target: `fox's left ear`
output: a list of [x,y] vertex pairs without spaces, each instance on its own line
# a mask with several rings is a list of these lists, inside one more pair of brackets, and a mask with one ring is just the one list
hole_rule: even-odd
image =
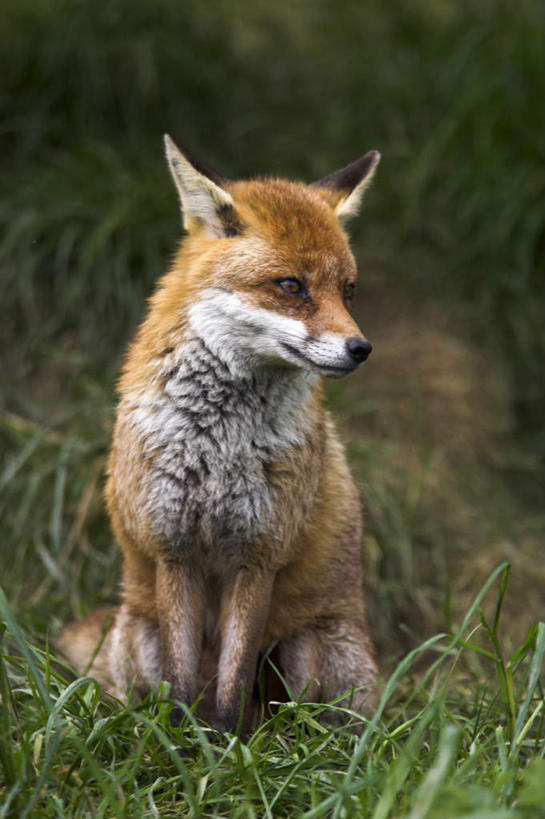
[[220,175],[211,168],[191,155],[187,150],[180,150],[169,136],[165,135],[165,150],[171,173],[179,193],[183,216],[184,227],[190,232],[196,227],[201,226],[213,239],[237,235],[241,229],[236,212],[233,197],[222,187]]
[[363,195],[372,180],[375,170],[380,160],[380,154],[376,151],[369,151],[362,157],[343,168],[313,183],[312,187],[322,188],[327,200],[332,204],[335,214],[342,223],[350,217],[357,214]]

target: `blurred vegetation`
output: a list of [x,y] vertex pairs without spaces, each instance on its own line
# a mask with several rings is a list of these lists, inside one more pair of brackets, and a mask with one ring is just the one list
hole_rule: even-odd
[[545,344],[543,265],[545,225],[545,195],[542,8],[538,2],[422,0],[384,4],[374,0],[272,2],[235,0],[132,2],[122,0],[22,0],[2,6],[0,25],[2,41],[3,189],[0,208],[3,299],[2,336],[10,358],[15,356],[13,339],[25,339],[24,355],[56,347],[63,336],[103,367],[142,311],[142,301],[173,248],[178,229],[175,197],[162,158],[161,133],[167,130],[228,175],[277,174],[313,179],[377,146],[384,160],[366,217],[357,231],[395,280],[422,290],[447,293],[460,304],[472,335],[488,340],[509,362],[515,402],[525,424],[542,421]]
[[[382,382],[371,374],[331,387],[331,402],[341,419],[368,506],[367,560],[375,602],[371,618],[386,644],[401,621],[422,634],[449,614],[453,564],[465,567],[454,575],[470,587],[477,554],[484,574],[495,563],[500,543],[524,557],[531,575],[543,530],[541,507],[545,339],[544,237],[545,195],[542,8],[538,2],[426,0],[380,2],[376,0],[255,0],[184,0],[19,0],[0,9],[3,139],[0,217],[2,447],[7,455],[2,479],[4,574],[13,599],[39,631],[52,614],[64,618],[68,605],[76,614],[96,602],[115,599],[117,557],[101,502],[101,471],[111,429],[114,379],[131,330],[143,314],[145,298],[177,245],[180,227],[177,199],[163,160],[161,136],[165,131],[229,176],[276,174],[311,180],[340,167],[373,147],[384,156],[362,217],[352,225],[353,244],[364,273],[360,317],[376,348],[371,364],[382,371]],[[487,444],[463,432],[484,427]],[[409,322],[405,332],[393,333],[400,320]],[[438,331],[424,336],[418,329],[429,326]]]

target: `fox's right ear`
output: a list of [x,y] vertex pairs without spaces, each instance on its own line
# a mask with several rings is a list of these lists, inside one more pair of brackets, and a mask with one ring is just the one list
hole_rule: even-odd
[[202,226],[211,237],[219,238],[237,235],[241,229],[236,212],[234,201],[229,193],[221,187],[221,178],[219,174],[203,163],[197,160],[187,150],[180,150],[166,133],[164,137],[166,154],[170,169],[180,197],[184,227],[189,231],[198,226]]

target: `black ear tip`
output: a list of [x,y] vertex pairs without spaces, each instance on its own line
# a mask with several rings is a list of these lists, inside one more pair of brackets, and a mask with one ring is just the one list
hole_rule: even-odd
[[315,182],[311,183],[314,186],[332,189],[342,191],[351,191],[361,183],[367,176],[373,172],[380,159],[380,153],[375,150],[371,150],[353,162],[337,171]]
[[381,157],[380,153],[376,150],[371,150],[366,153],[362,156],[360,160],[356,160],[355,165],[359,166],[359,170],[365,175],[371,171],[377,166],[379,162]]

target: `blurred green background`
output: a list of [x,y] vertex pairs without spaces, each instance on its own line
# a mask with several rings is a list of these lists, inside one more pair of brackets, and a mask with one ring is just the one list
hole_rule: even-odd
[[355,0],[207,0],[17,0],[0,8],[2,135],[0,213],[1,338],[2,583],[27,628],[41,634],[93,606],[115,601],[119,562],[101,500],[103,467],[113,421],[115,379],[127,341],[145,309],[145,299],[175,250],[181,228],[177,199],[165,166],[161,137],[165,131],[228,176],[281,175],[312,181],[376,147],[383,159],[361,216],[350,225],[361,274],[358,319],[376,349],[365,368],[349,380],[330,384],[330,394],[368,510],[365,548],[372,623],[383,657],[437,628],[448,628],[492,568],[507,556],[513,565],[508,612],[513,633],[523,630],[543,608],[544,569],[545,215],[543,13],[537,1]]

